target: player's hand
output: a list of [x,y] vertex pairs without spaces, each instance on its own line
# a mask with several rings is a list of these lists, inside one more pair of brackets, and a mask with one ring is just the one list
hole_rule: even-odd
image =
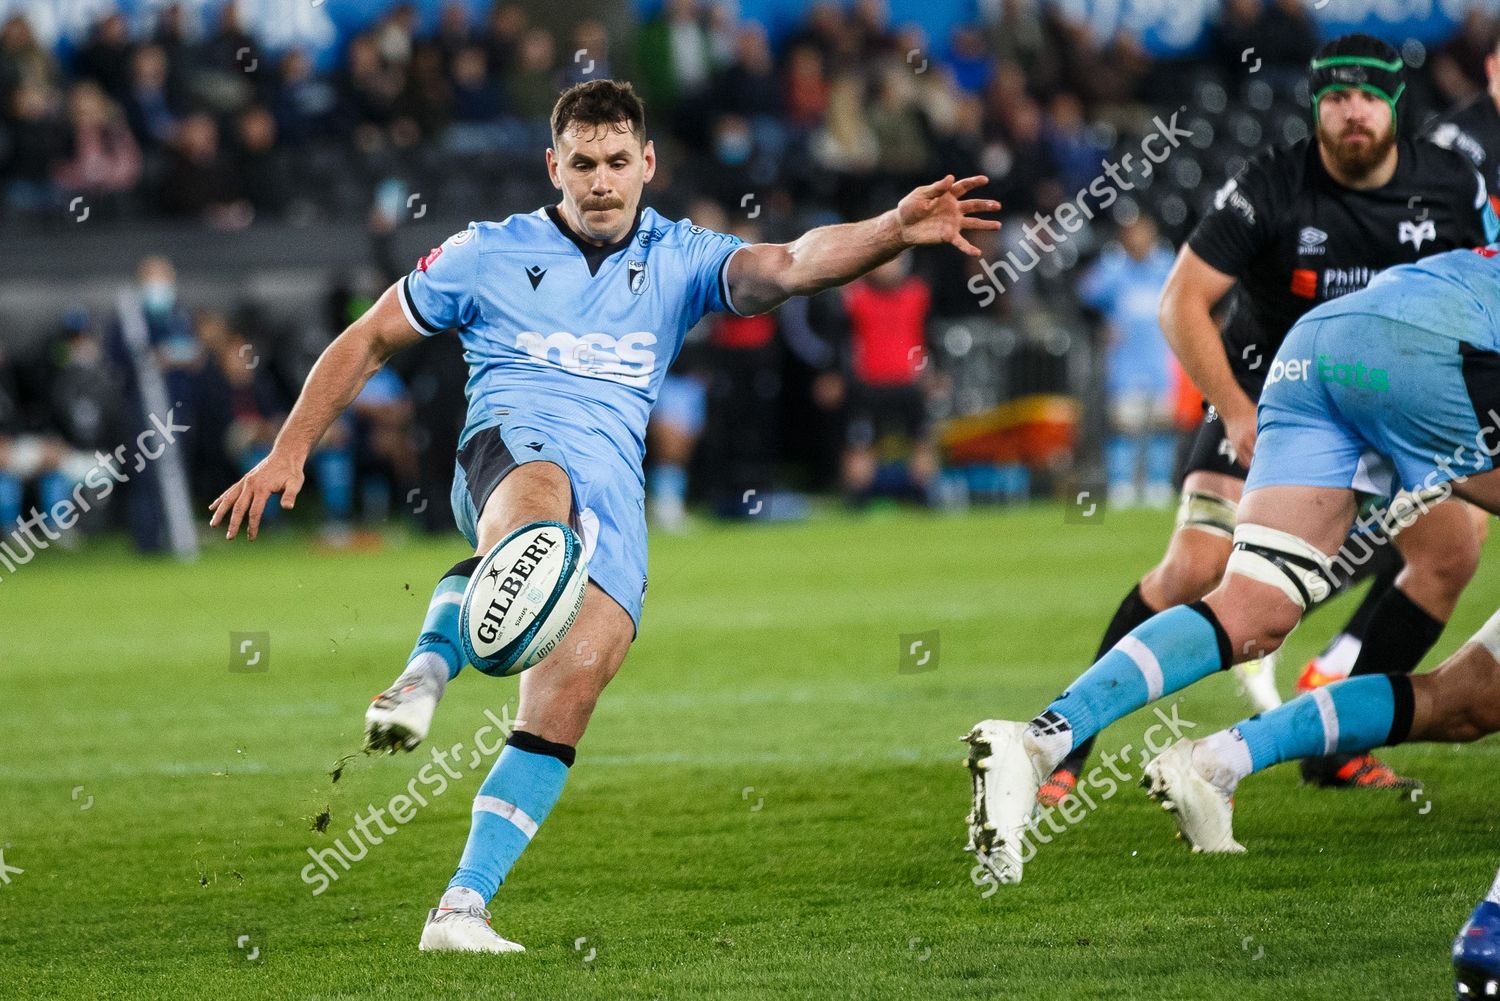
[[304,480],[301,463],[274,450],[240,480],[218,497],[209,507],[213,513],[209,525],[216,528],[228,513],[229,518],[225,539],[234,539],[243,521],[248,517],[247,536],[253,541],[257,536],[264,507],[272,494],[281,493],[281,508],[292,509]]
[[1256,442],[1256,412],[1253,405],[1247,409],[1236,412],[1233,416],[1221,414],[1221,418],[1224,422],[1225,438],[1232,451],[1231,459],[1248,469],[1252,461]]
[[982,252],[963,236],[965,230],[999,230],[1002,224],[998,220],[975,218],[974,213],[997,211],[1002,207],[997,200],[964,198],[973,189],[988,183],[988,178],[981,175],[958,180],[950,174],[940,181],[915,189],[899,202],[896,211],[902,239],[907,246],[950,243],[969,256],[980,257]]

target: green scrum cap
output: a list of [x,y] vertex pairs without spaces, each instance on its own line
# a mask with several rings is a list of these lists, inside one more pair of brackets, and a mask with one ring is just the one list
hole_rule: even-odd
[[1357,88],[1379,96],[1388,103],[1395,121],[1397,105],[1406,87],[1404,63],[1399,53],[1387,43],[1367,34],[1353,33],[1336,38],[1319,49],[1310,62],[1309,81],[1315,122],[1318,116],[1321,98],[1330,91],[1342,88]]

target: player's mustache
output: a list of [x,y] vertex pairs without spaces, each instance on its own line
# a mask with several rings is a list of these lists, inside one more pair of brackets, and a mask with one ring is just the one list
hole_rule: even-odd
[[602,211],[619,208],[623,208],[623,201],[619,199],[590,199],[581,203],[582,209],[586,211]]

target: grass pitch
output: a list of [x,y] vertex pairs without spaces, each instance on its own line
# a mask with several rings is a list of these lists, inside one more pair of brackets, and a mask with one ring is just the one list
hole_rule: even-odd
[[[981,716],[1029,717],[1085,666],[1124,588],[1158,556],[1170,516],[1112,511],[1104,524],[1067,524],[1061,507],[955,518],[882,514],[786,526],[705,527],[687,538],[655,538],[644,631],[619,678],[604,696],[561,802],[492,905],[497,929],[529,947],[525,956],[419,955],[418,930],[455,866],[489,756],[471,752],[476,732],[515,695],[515,683],[467,672],[450,687],[429,746],[464,745],[447,790],[398,826],[319,896],[300,876],[309,854],[347,836],[356,814],[407,789],[431,755],[355,759],[333,784],[334,761],[359,746],[363,705],[401,669],[436,574],[464,555],[461,541],[393,541],[380,553],[321,553],[283,532],[251,545],[211,543],[198,565],[140,561],[107,546],[78,555],[49,551],[0,585],[6,746],[0,757],[0,996],[47,998],[912,998],[1123,999],[1440,997],[1450,992],[1447,945],[1500,862],[1494,794],[1500,743],[1396,749],[1389,760],[1428,781],[1427,799],[1302,789],[1291,766],[1248,781],[1239,794],[1237,832],[1250,855],[1197,858],[1173,839],[1172,821],[1131,784],[1040,851],[1019,887],[976,886],[961,848],[969,788],[957,737]],[[1227,675],[1188,690],[1177,707],[1203,734],[1244,714]],[[1430,664],[1448,654],[1500,603],[1500,578],[1483,567]],[[1281,685],[1351,609],[1346,598],[1293,636]],[[256,671],[230,671],[232,632],[269,635]],[[1149,711],[1105,734],[1101,749],[1140,744]],[[916,633],[935,656],[901,661]]]

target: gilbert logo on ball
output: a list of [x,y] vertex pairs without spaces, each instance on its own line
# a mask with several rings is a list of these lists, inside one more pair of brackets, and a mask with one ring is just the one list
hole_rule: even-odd
[[466,658],[484,673],[499,676],[515,675],[538,663],[556,648],[574,623],[582,604],[587,578],[581,539],[572,529],[558,522],[534,522],[512,532],[484,556],[465,591],[459,625]]

